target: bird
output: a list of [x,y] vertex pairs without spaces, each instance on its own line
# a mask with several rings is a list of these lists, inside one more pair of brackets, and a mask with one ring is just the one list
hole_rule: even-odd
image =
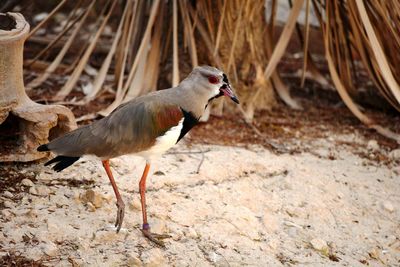
[[117,213],[115,225],[117,233],[121,230],[125,212],[125,205],[117,186],[109,164],[110,159],[129,154],[140,156],[147,160],[139,184],[139,189],[143,223],[141,229],[144,236],[149,240],[160,246],[165,246],[163,240],[171,236],[167,235],[152,233],[147,219],[146,202],[146,181],[152,160],[163,154],[181,140],[199,121],[211,101],[220,97],[226,96],[239,105],[239,101],[225,73],[217,68],[209,66],[198,66],[193,68],[190,74],[175,87],[156,91],[133,99],[120,105],[107,116],[90,124],[81,127],[54,139],[48,143],[39,146],[37,150],[41,152],[53,152],[57,156],[45,163],[45,166],[54,164],[52,169],[59,172],[72,165],[81,157],[87,155],[93,155],[100,159],[113,189],[116,199]]

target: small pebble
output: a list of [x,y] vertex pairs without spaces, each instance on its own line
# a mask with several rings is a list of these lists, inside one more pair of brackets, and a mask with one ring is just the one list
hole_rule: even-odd
[[21,185],[28,187],[33,187],[34,185],[34,184],[30,179],[26,179],[26,178],[21,181]]
[[32,186],[31,188],[30,186],[29,193],[33,195],[37,195],[37,192],[36,187]]
[[371,258],[375,259],[379,259],[380,257],[380,251],[379,253],[378,249],[374,248],[372,249],[368,252],[368,253]]
[[393,150],[389,153],[389,157],[394,160],[400,160],[400,149],[396,149],[394,150]]
[[323,240],[319,238],[315,238],[311,240],[310,243],[315,250],[322,251],[327,249],[328,247],[328,246],[325,240]]
[[384,201],[382,204],[382,208],[387,211],[391,213],[394,211],[394,207],[392,203],[389,201]]
[[13,194],[12,193],[8,191],[4,191],[3,195],[5,196],[3,197],[9,198],[13,198]]
[[40,185],[42,186],[38,186],[36,187],[37,195],[42,196],[48,196],[50,193],[50,191],[48,187],[46,186]]
[[88,208],[89,211],[92,212],[96,211],[96,207],[90,202],[87,202],[86,204]]
[[367,145],[367,149],[373,151],[379,150],[380,147],[379,146],[378,142],[375,140],[372,140],[368,141]]
[[143,265],[148,266],[166,266],[166,260],[161,249],[157,248],[152,248],[152,249],[145,251],[141,254],[141,260],[143,261]]
[[185,236],[189,238],[196,239],[198,236],[197,232],[191,227],[190,226],[187,230],[186,232],[185,230]]
[[11,218],[13,215],[14,214],[7,209],[3,209],[2,211],[1,209],[1,214],[3,218]]
[[3,204],[5,208],[10,208],[10,209],[15,207],[15,203],[14,203],[10,201],[5,200]]
[[83,203],[88,203],[90,202],[95,208],[99,208],[103,206],[104,204],[104,199],[102,194],[95,191],[91,189],[87,189],[84,193],[80,195],[80,198]]
[[56,256],[58,252],[58,248],[57,247],[54,243],[50,242],[45,242],[41,247],[42,251],[47,255],[51,257],[52,257]]
[[30,209],[25,215],[32,218],[37,218],[38,216],[37,211],[33,209]]
[[142,266],[142,263],[140,259],[135,255],[128,255],[127,262],[128,265],[131,266]]
[[129,205],[129,209],[132,210],[142,211],[141,210],[141,204],[139,200],[132,200],[134,201],[130,201],[128,205]]
[[52,222],[47,222],[47,228],[48,232],[53,233],[58,233],[60,230],[57,225]]

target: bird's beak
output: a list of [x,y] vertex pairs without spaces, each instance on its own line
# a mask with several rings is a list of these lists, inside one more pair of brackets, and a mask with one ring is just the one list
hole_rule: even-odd
[[238,104],[239,104],[239,101],[237,97],[233,91],[230,85],[228,84],[223,84],[221,88],[220,87],[220,91],[224,94],[223,95],[228,97],[232,99],[231,100]]

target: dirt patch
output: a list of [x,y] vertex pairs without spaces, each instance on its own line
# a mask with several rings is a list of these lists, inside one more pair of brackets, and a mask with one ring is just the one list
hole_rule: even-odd
[[[299,98],[304,108],[302,111],[293,110],[281,104],[269,111],[258,112],[255,116],[253,124],[262,134],[258,134],[237,114],[230,114],[219,117],[211,116],[209,121],[194,128],[191,132],[190,139],[195,143],[200,143],[224,145],[231,145],[245,147],[251,144],[258,144],[277,153],[288,153],[292,154],[304,152],[313,153],[313,142],[318,139],[329,139],[334,140],[336,136],[344,135],[351,136],[359,136],[367,140],[367,143],[358,143],[351,140],[335,139],[336,146],[344,147],[363,158],[380,163],[390,163],[386,153],[398,147],[396,142],[382,136],[373,130],[369,129],[363,124],[345,107],[341,103],[337,104],[320,99],[310,100]],[[396,132],[400,132],[400,117],[375,110],[370,116],[380,123]],[[375,140],[381,149],[373,153],[368,153],[367,144],[369,140]]]
[[44,267],[47,266],[43,264],[42,261],[34,261],[16,253],[10,253],[0,258],[0,266],[7,267]]
[[26,171],[27,167],[32,165],[32,163],[0,163],[0,193],[2,193],[5,191],[10,190],[16,193],[22,192],[24,188],[16,186],[18,184],[24,179],[29,179],[35,181],[36,174],[32,171]]
[[[257,144],[247,144],[247,148],[198,144],[188,142],[180,144],[167,154],[152,163],[147,193],[149,220],[154,232],[170,234],[172,238],[166,240],[166,248],[162,249],[147,241],[140,232],[141,214],[138,190],[138,181],[145,163],[143,159],[132,156],[126,156],[112,160],[112,167],[121,193],[127,207],[122,230],[117,234],[114,226],[116,211],[114,194],[99,161],[84,160],[59,173],[52,173],[48,168],[38,165],[26,166],[26,171],[38,172],[32,190],[20,193],[20,200],[8,199],[6,195],[0,193],[0,199],[7,199],[7,207],[1,210],[0,258],[7,259],[7,253],[15,252],[34,262],[42,262],[47,265],[72,265],[77,266],[120,265],[233,266],[330,265],[335,264],[356,266],[362,263],[372,265],[396,265],[400,259],[398,252],[400,241],[398,229],[400,197],[397,192],[399,185],[399,174],[396,170],[397,163],[379,164],[359,157],[342,146],[336,146],[336,139],[354,138],[348,135],[332,135],[333,139],[314,139],[314,153],[305,152],[277,154]],[[367,146],[367,140],[358,134],[353,141]],[[92,203],[86,197],[89,191],[95,196]],[[330,153],[335,156],[328,159]]]

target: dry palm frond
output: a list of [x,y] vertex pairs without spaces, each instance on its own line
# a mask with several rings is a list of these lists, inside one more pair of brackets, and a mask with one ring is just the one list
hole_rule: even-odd
[[[160,74],[166,66],[171,66],[172,75],[167,81],[173,87],[187,70],[188,63],[183,61],[190,57],[191,66],[196,66],[200,63],[208,63],[225,70],[230,77],[244,105],[239,109],[249,122],[257,110],[270,108],[275,104],[274,91],[290,108],[301,109],[300,104],[290,96],[289,88],[282,79],[277,66],[285,54],[295,28],[299,37],[304,57],[299,72],[301,87],[308,77],[330,88],[328,80],[317,68],[314,59],[310,32],[318,30],[322,33],[326,58],[333,83],[341,98],[358,119],[386,136],[398,140],[398,136],[378,126],[359,109],[355,100],[359,91],[360,71],[366,74],[376,87],[375,93],[384,97],[391,106],[400,111],[400,57],[400,5],[397,0],[375,1],[350,0],[346,1],[304,0],[294,1],[282,31],[276,42],[278,0],[269,0],[270,6],[263,0],[230,0],[218,1],[202,0],[194,1],[174,0],[170,1],[118,0],[97,0],[88,2],[80,0],[73,7],[63,28],[53,40],[46,40],[46,47],[29,62],[33,65],[40,60],[52,60],[45,71],[29,84],[30,89],[39,86],[61,66],[70,65],[63,73],[71,75],[57,95],[62,100],[75,88],[86,67],[90,65],[96,51],[101,51],[103,57],[92,82],[94,89],[75,104],[86,104],[101,94],[105,84],[115,90],[115,98],[111,105],[98,113],[105,116],[120,104],[142,94],[156,89]],[[47,18],[35,27],[34,31],[49,24],[50,18],[67,6],[66,1],[62,0]],[[305,17],[303,30],[297,23],[300,12],[305,7]],[[311,12],[321,24],[318,29],[310,25]],[[225,106],[223,100],[213,107],[220,114]],[[104,34],[105,27],[110,27],[113,33],[111,37]],[[265,20],[265,7],[269,10],[270,18]],[[106,81],[112,74],[114,78],[113,85]],[[31,39],[39,41],[33,31]],[[67,57],[72,54],[73,60]]]
[[[361,35],[359,31],[362,27],[352,28],[343,25],[347,22],[342,20],[343,12],[339,13],[343,7],[336,4],[328,2],[325,7],[326,19],[324,33],[325,49],[326,57],[333,82],[339,94],[346,105],[358,119],[370,127],[387,137],[400,142],[400,135],[394,133],[378,125],[371,119],[362,113],[349,94],[355,90],[354,84],[351,75],[352,61],[349,56],[351,54],[349,41],[354,40],[353,34]],[[351,44],[358,48],[366,44],[365,42],[361,43],[352,42]],[[356,25],[355,20],[352,25]],[[369,58],[373,61],[375,59]]]
[[99,27],[95,33],[90,39],[89,43],[90,43],[85,52],[79,61],[79,62],[71,76],[61,90],[58,92],[56,97],[59,99],[63,99],[71,92],[79,78],[91,55],[95,47],[96,43],[104,29],[111,15],[113,10],[116,5],[117,1],[110,1],[106,4],[111,4],[111,6],[104,17]]
[[62,0],[51,12],[48,16],[37,25],[36,26],[29,34],[27,38],[31,37],[32,35],[36,33],[38,29],[39,29],[49,21],[57,11],[62,8],[67,1],[68,0]]
[[173,0],[173,68],[172,73],[173,77],[172,78],[172,86],[174,86],[174,87],[178,85],[180,80],[179,77],[179,68],[178,47],[178,13],[177,9],[178,9],[177,5],[177,0]]

